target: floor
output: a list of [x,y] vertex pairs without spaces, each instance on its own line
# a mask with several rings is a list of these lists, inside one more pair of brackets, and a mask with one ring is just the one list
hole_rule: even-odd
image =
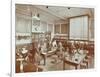
[[[63,63],[61,59],[60,61],[59,57],[58,59],[56,55],[53,55],[46,58],[46,64],[44,66],[44,61],[42,59],[39,66],[40,67],[44,68],[43,69],[43,71],[57,71],[61,70],[59,71],[63,70]],[[94,68],[94,57],[92,56],[93,57],[89,57],[89,63],[88,66],[89,64],[88,68],[91,69],[89,68]],[[66,64],[65,69],[66,70],[72,70],[76,68],[70,65]]]

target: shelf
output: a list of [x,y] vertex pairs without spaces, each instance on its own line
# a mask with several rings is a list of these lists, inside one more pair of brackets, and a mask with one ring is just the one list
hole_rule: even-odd
[[25,40],[16,40],[16,45],[27,44],[27,43],[31,43],[31,40],[29,39]]
[[31,36],[31,33],[16,33],[16,36]]

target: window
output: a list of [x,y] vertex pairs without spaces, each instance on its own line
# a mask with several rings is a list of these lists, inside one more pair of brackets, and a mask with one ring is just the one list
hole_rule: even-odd
[[52,34],[53,32],[53,24],[48,24],[48,32],[49,30]]
[[88,16],[79,16],[81,17],[70,18],[70,27],[69,38],[72,39],[84,40],[88,40]]
[[40,27],[42,32],[47,32],[47,23],[46,22],[42,22],[41,20],[41,24]]
[[55,24],[55,34],[58,33],[59,35],[60,31],[60,24]]
[[68,32],[68,28],[67,24],[61,24],[61,34],[67,34]]

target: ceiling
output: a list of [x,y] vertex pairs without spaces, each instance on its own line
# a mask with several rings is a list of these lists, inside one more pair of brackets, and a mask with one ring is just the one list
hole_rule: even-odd
[[40,15],[40,19],[43,20],[47,20],[52,22],[59,21],[66,21],[67,19],[67,18],[75,16],[84,15],[88,14],[89,16],[94,17],[94,9],[92,8],[85,8],[71,7],[64,7],[54,6],[50,6],[36,5],[27,5],[17,4],[16,7],[16,12],[18,13],[25,14],[29,16],[31,16],[31,12],[33,15],[35,13],[39,13]]

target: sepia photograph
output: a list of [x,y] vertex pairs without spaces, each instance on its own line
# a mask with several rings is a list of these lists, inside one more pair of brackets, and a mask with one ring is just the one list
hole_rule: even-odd
[[22,4],[15,4],[15,73],[20,73],[39,72],[62,71],[75,70],[79,70],[94,69],[95,63],[95,38],[95,34],[94,32],[95,28],[94,24],[95,20],[94,18],[95,18],[94,14],[95,10],[94,8],[78,7],[57,6],[43,5]]

